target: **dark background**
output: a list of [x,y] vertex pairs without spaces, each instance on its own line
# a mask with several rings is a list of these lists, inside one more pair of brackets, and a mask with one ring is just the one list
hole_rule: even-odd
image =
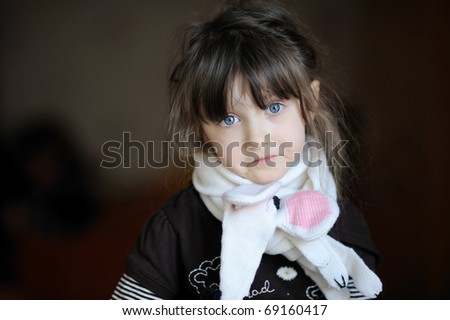
[[[171,169],[138,168],[137,147],[131,155],[131,168],[104,169],[100,167],[103,143],[112,140],[122,141],[123,133],[129,132],[133,140],[144,142],[166,140],[167,72],[173,53],[173,36],[184,23],[213,11],[218,1],[103,1],[12,0],[1,2],[1,66],[0,145],[1,156],[0,269],[0,299],[108,299],[123,270],[125,255],[131,248],[145,218],[165,200],[178,185],[179,171]],[[449,23],[450,9],[447,1],[359,1],[303,0],[286,1],[307,23],[327,51],[328,74],[343,91],[360,144],[354,198],[364,213],[383,259],[378,271],[384,283],[381,299],[450,299],[449,180],[450,159],[448,146],[449,130]]]

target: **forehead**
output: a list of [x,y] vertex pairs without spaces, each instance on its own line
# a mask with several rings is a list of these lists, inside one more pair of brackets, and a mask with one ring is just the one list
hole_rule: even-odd
[[230,98],[228,101],[228,108],[233,109],[237,103],[241,100],[251,95],[249,86],[248,81],[244,81],[242,75],[236,75],[232,81],[230,86],[228,90],[228,94]]
[[201,121],[219,121],[225,117],[241,97],[248,96],[254,104],[256,106],[261,109],[266,109],[268,104],[273,98],[285,100],[294,97],[299,98],[301,95],[299,73],[295,72],[295,68],[285,61],[281,62],[279,56],[277,61],[266,59],[252,59],[244,54],[241,47],[240,53],[223,72],[219,72],[223,66],[222,60],[203,58],[207,60],[205,64],[200,64],[205,68],[204,72],[196,72],[193,83],[191,81],[193,91],[188,95],[192,97],[192,104],[198,112]]
[[259,84],[261,86],[257,88],[253,88],[250,81],[241,74],[236,74],[230,84],[228,91],[228,96],[229,96],[227,108],[232,109],[241,101],[244,99],[250,99],[253,103],[257,104],[254,93],[255,89],[258,91],[257,95],[263,98],[264,102],[273,99],[275,95],[272,90],[270,90],[264,82]]

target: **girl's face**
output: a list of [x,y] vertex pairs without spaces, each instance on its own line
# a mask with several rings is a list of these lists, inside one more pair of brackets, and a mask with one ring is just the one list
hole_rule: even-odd
[[242,80],[238,77],[234,82],[232,89],[232,100],[226,117],[218,123],[208,121],[202,128],[207,141],[212,143],[215,147],[217,156],[224,166],[234,173],[257,184],[268,184],[276,181],[282,177],[293,163],[299,159],[305,140],[305,126],[301,114],[299,99],[280,100],[276,97],[269,97],[266,110],[262,110],[253,102],[249,93],[244,91]]

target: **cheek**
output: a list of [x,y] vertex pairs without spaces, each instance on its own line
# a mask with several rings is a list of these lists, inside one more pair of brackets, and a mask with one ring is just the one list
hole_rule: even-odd
[[297,154],[301,152],[303,148],[305,140],[305,132],[304,127],[302,123],[294,123],[288,126],[285,126],[285,130],[283,130],[283,134],[280,138],[280,150],[285,156],[289,158],[293,158]]
[[210,125],[204,125],[203,128],[203,143],[205,143],[209,146],[211,146],[211,150],[215,150],[218,156],[219,156],[224,153],[223,152],[224,146],[225,145],[224,136],[220,134],[218,129],[214,126]]
[[241,148],[238,142],[231,142],[226,146],[224,147],[222,156],[219,158],[227,167],[232,168],[239,170],[240,170],[241,164],[241,163],[244,159]]
[[295,145],[294,149],[299,152],[301,151],[305,142],[305,131],[303,126],[302,126],[301,130],[299,130],[297,134],[297,138],[294,145]]
[[210,150],[214,150],[216,155],[218,159],[228,167],[235,166],[236,164],[236,160],[239,160],[240,151],[239,142],[235,141],[234,137],[227,133],[223,131],[219,133],[217,131],[213,133],[215,134],[206,135],[210,145],[214,147]]

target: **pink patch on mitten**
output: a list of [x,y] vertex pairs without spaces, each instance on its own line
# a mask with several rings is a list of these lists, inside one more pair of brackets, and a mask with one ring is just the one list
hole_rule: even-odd
[[289,222],[293,225],[299,226],[305,229],[309,229],[319,224],[331,214],[331,209],[327,197],[321,192],[311,190],[309,191],[301,191],[296,193],[287,200],[286,204],[289,214]]

